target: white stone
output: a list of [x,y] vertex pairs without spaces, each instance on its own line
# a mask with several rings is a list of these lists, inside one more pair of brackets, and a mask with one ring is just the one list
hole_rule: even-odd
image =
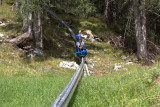
[[1,26],[5,26],[7,24],[3,23],[1,24],[0,25]]
[[90,35],[93,35],[91,30],[87,30],[85,31],[84,32]]
[[[95,41],[94,36],[95,35],[93,35],[91,30],[87,30],[85,31],[79,31],[84,39],[88,39],[89,41],[94,42]],[[85,34],[87,35],[83,35],[83,33]]]
[[127,62],[126,65],[133,65],[133,62]]
[[78,69],[79,65],[75,62],[71,62],[63,61],[64,62],[60,62],[59,67],[73,69]]
[[65,32],[66,33],[63,35],[68,36],[71,34]]
[[82,35],[82,38],[87,39],[87,35],[80,34]]
[[127,57],[123,55],[122,57],[121,55],[121,59],[125,60],[126,58],[127,60]]
[[94,63],[88,63],[88,66],[92,68],[94,68]]
[[59,45],[57,46],[61,48],[63,46],[61,44],[57,44]]
[[155,64],[156,62],[156,61],[152,59],[151,62]]
[[134,58],[133,60],[134,62],[138,62],[138,58]]
[[120,65],[115,65],[113,70],[116,71],[117,71],[121,68],[123,67]]
[[62,52],[61,57],[66,58],[69,56],[64,53],[63,54]]
[[108,49],[104,49],[105,53],[107,50]]
[[0,37],[3,37],[4,35],[5,34],[1,34],[0,32]]

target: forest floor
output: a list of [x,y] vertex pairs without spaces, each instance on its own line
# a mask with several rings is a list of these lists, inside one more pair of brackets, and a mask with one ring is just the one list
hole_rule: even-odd
[[[74,41],[68,36],[63,36],[68,33],[66,29],[58,26],[59,22],[53,19],[53,22],[45,23],[49,21],[44,22],[44,44],[45,48],[44,52],[44,56],[39,58],[26,58],[24,50],[14,47],[10,44],[6,43],[0,43],[0,104],[2,107],[9,106],[14,107],[21,106],[32,107],[43,107],[50,106],[66,85],[69,81],[73,74],[74,74],[75,70],[60,68],[59,63],[63,61],[74,61],[79,63],[79,59],[75,57],[75,52]],[[156,82],[160,74],[160,66],[158,62],[154,65],[150,66],[144,66],[140,63],[135,61],[135,53],[128,54],[120,50],[115,50],[109,45],[105,42],[93,42],[85,41],[88,53],[87,58],[88,62],[92,63],[92,66],[89,66],[89,70],[93,72],[90,77],[83,77],[74,94],[69,105],[74,107],[99,106],[110,106],[108,107],[123,106],[136,107],[142,106],[146,107],[151,106],[160,106],[160,88]],[[74,19],[71,25],[75,32],[82,30],[88,29],[92,31],[101,38],[105,35],[112,35],[116,36],[116,33],[108,29],[104,30],[108,27],[102,23],[100,19],[94,18],[75,18],[74,16],[70,16],[58,15],[63,19]],[[21,35],[21,23],[15,19],[12,8],[5,8],[8,6],[2,6],[0,9],[0,18],[4,18],[7,20],[4,26],[0,26],[0,33],[4,34],[4,37],[15,37]],[[118,70],[113,70],[115,65],[115,64],[123,66]],[[128,58],[123,59],[122,56],[126,56]],[[64,58],[63,55],[68,55]],[[129,64],[128,62],[134,62]]]

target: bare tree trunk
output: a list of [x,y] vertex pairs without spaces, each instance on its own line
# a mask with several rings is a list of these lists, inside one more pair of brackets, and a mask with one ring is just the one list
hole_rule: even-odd
[[13,43],[13,44],[18,46],[22,48],[26,46],[26,45],[30,45],[30,43],[33,39],[33,33],[31,32],[33,32],[32,28],[33,30],[32,23],[32,12],[29,12],[28,17],[28,23],[27,21],[28,25],[27,23],[28,27],[27,25],[27,30],[28,31],[24,32],[25,33],[15,38],[11,39],[6,39],[5,42]]
[[137,55],[139,60],[144,60],[144,61],[148,60],[148,55],[146,41],[146,11],[145,9],[141,9],[140,11],[140,6],[144,5],[144,2],[140,0],[135,0],[134,3],[134,8],[135,24],[136,37],[137,47]]
[[112,18],[114,17],[112,17],[113,15],[111,11],[111,2],[113,1],[109,0],[105,0],[105,5],[104,9],[105,7],[104,12],[104,18],[107,23],[113,20]]
[[116,4],[115,2],[115,15],[116,13],[115,20],[114,21],[116,25],[118,24],[120,15],[119,8],[118,9],[119,0],[115,0]]
[[158,43],[157,40],[158,39],[157,36],[156,31],[157,33],[157,25],[155,21],[154,28],[154,33],[155,31],[154,38],[154,43],[158,44],[156,43]]
[[41,18],[41,14],[39,13],[34,13],[34,19],[33,26],[34,24],[33,28],[35,41],[36,48],[43,49],[43,40],[42,29]]
[[15,5],[17,11],[18,9],[19,4],[18,0],[15,0]]
[[2,0],[0,0],[0,7],[2,4]]
[[31,35],[29,36],[33,36],[32,30],[33,28],[32,20],[33,18],[33,13],[31,12],[29,12],[28,18],[29,16],[28,27],[28,33]]

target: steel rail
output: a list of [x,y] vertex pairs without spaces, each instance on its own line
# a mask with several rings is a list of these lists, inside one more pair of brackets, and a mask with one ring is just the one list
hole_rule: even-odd
[[43,9],[45,10],[58,20],[69,30],[72,35],[72,38],[75,39],[75,34],[71,28],[62,20],[53,12],[46,8],[47,7],[42,6]]
[[[85,61],[85,58],[82,57],[80,66],[74,74],[73,76],[67,85],[63,90],[61,93],[52,104],[51,107],[66,107],[68,104],[78,84],[82,76],[83,72],[84,65]],[[41,7],[45,10],[58,20],[63,24],[64,24],[65,27],[69,30],[72,35],[73,39],[75,39],[75,35],[71,28],[62,20],[53,12],[47,9],[47,8],[43,6]]]
[[85,62],[84,58],[83,57],[80,65],[80,66],[77,70],[73,76],[70,81],[61,93],[56,99],[51,106],[52,107],[66,107],[68,104],[77,86],[80,80],[83,73],[84,62]]

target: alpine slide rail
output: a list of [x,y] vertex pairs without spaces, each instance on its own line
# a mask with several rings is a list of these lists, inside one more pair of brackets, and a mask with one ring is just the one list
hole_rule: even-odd
[[[88,69],[86,64],[85,63],[85,57],[82,57],[81,59],[81,63],[79,67],[76,71],[71,79],[67,85],[56,99],[52,104],[51,107],[67,107],[67,105],[68,105],[71,98],[81,78],[84,70],[84,66],[86,66],[87,72],[89,76],[89,74]],[[47,7],[42,7],[42,8],[58,20],[63,24],[64,24],[65,27],[69,30],[72,35],[72,36],[75,40],[75,35],[71,28],[62,20],[53,12],[46,8]]]

